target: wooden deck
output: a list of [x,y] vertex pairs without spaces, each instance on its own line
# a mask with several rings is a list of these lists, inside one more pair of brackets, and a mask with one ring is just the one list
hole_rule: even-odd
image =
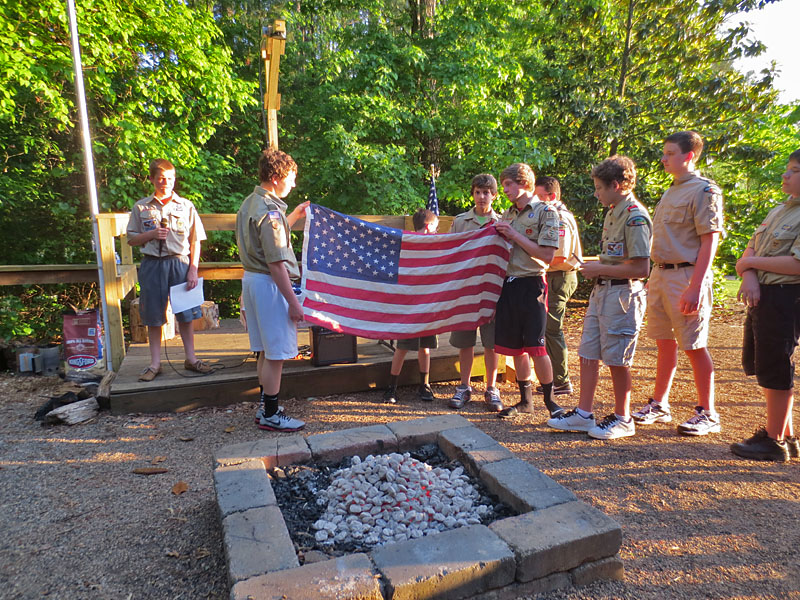
[[[257,401],[258,387],[255,358],[251,354],[246,333],[238,320],[222,320],[220,329],[195,332],[196,354],[202,359],[224,367],[211,374],[201,375],[183,370],[184,355],[180,337],[168,340],[166,354],[162,344],[162,373],[152,382],[138,382],[138,375],[149,363],[148,344],[132,344],[111,387],[111,409],[113,414],[165,412],[179,412],[205,406],[223,406],[242,401]],[[308,357],[285,362],[281,392],[282,397],[307,397],[363,391],[384,387],[388,383],[392,351],[374,340],[358,338],[358,363],[313,367]],[[439,335],[439,348],[431,351],[431,381],[451,381],[459,378],[458,350],[448,345],[449,335]],[[416,352],[409,352],[400,380],[401,385],[417,384]],[[485,375],[482,357],[483,350],[480,345],[475,349],[476,359],[473,366],[473,377]],[[298,339],[299,346],[308,345],[309,330],[301,328]]]

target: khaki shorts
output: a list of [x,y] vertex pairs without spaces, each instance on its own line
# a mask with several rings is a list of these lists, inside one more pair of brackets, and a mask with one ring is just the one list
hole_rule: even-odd
[[635,280],[627,284],[613,285],[607,283],[595,285],[592,291],[586,315],[578,354],[582,358],[593,360],[602,360],[606,365],[630,367],[633,362],[638,336],[643,320],[647,302],[643,282]]
[[[463,330],[450,332],[450,345],[456,348],[461,349],[475,347],[477,340],[477,330]],[[494,349],[495,324],[493,320],[479,327],[480,331],[481,341],[484,348]]]
[[703,284],[700,295],[698,312],[690,315],[680,313],[679,304],[680,297],[688,286],[695,267],[687,267],[676,269],[664,269],[654,266],[650,276],[648,288],[648,308],[647,312],[648,334],[652,339],[676,339],[681,350],[693,350],[706,347],[708,341],[709,325],[713,300],[712,287],[710,278]]
[[242,280],[242,301],[246,313],[250,350],[254,352],[263,351],[266,360],[286,360],[295,358],[298,353],[296,324],[289,319],[288,303],[279,290],[272,277],[266,274],[245,271]]
[[431,336],[426,336],[419,338],[405,338],[396,341],[396,349],[413,351],[414,350],[418,350],[424,348],[434,349],[438,347],[438,339],[436,335]]

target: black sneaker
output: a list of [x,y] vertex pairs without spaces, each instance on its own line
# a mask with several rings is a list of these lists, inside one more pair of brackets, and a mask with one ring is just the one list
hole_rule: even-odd
[[[574,390],[571,384],[568,380],[566,383],[558,385],[554,384],[552,389],[553,395],[565,395],[572,394]],[[540,384],[536,389],[536,393],[543,394],[544,392],[543,388]]]
[[383,398],[383,402],[391,404],[397,404],[397,390],[395,387],[391,387],[384,391]]
[[790,458],[796,458],[800,457],[800,440],[796,437],[786,437],[785,440],[787,446],[787,450]]
[[761,428],[750,438],[738,443],[731,444],[730,449],[733,454],[749,459],[781,462],[785,462],[789,460],[789,453],[786,442],[775,440],[769,437],[765,428]]
[[519,403],[501,410],[498,414],[498,418],[505,418],[517,415],[522,413],[533,414],[534,412],[534,407],[532,403],[519,402]]
[[418,391],[419,396],[420,400],[427,402],[431,402],[435,400],[435,397],[431,388],[429,384],[421,384]]

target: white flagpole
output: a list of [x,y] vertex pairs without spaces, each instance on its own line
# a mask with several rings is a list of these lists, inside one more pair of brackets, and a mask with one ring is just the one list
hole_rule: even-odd
[[100,292],[104,330],[106,361],[108,371],[113,371],[112,350],[110,346],[110,334],[108,328],[108,309],[105,291],[105,278],[99,241],[98,216],[99,211],[92,151],[91,140],[85,94],[76,15],[74,0],[67,0],[76,91],[77,97],[86,175],[86,180],[90,203],[94,244],[98,269],[98,277]]

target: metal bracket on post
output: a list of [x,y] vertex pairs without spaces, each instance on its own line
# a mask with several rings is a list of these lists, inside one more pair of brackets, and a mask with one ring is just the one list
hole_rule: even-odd
[[261,57],[264,62],[265,84],[266,91],[263,100],[267,116],[267,125],[269,148],[278,149],[278,139],[277,112],[280,108],[280,94],[278,94],[278,83],[280,63],[280,56],[285,53],[286,35],[286,25],[284,20],[275,20],[272,25],[265,27],[262,34],[261,47]]

